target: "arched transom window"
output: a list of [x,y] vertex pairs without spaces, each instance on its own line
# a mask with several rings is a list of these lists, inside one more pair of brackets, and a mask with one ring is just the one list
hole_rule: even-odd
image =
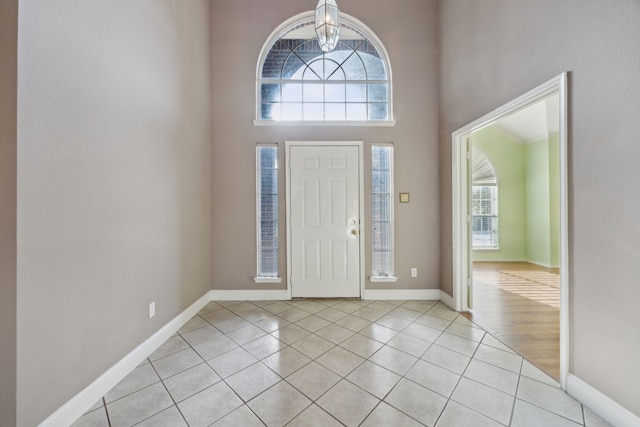
[[392,121],[390,69],[385,51],[378,39],[360,23],[344,14],[341,15],[340,39],[336,48],[330,52],[322,52],[316,39],[313,14],[305,13],[283,24],[266,43],[258,65],[257,92],[257,120],[268,122],[290,121],[331,122],[388,122]]

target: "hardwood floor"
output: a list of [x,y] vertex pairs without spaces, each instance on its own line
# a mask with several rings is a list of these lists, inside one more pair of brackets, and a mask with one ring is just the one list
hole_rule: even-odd
[[559,320],[560,282],[558,269],[551,269],[524,262],[474,262],[473,275],[474,295],[473,310],[465,314],[468,318],[490,331],[505,344],[522,355],[539,368],[557,380],[559,376]]

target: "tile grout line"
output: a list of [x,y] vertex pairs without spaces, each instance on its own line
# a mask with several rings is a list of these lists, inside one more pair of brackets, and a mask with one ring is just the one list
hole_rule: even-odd
[[[188,427],[190,425],[188,421],[180,409],[180,408],[164,382],[165,379],[169,379],[174,377],[186,371],[202,364],[203,363],[207,365],[215,373],[219,376],[221,381],[220,382],[224,382],[226,386],[230,388],[233,393],[244,403],[244,402],[231,387],[229,387],[225,380],[217,374],[213,368],[209,365],[208,361],[203,358],[197,351],[191,343],[185,339],[179,331],[175,333],[189,346],[185,348],[164,356],[155,360],[160,360],[171,355],[190,348],[196,355],[202,359],[202,362],[178,372],[164,379],[160,375],[150,359],[149,358],[149,362],[160,379],[160,381],[172,400],[176,408],[180,414]],[[184,398],[181,402],[194,396],[204,391],[209,389],[217,384],[218,382],[216,382],[195,393]],[[199,317],[217,330],[224,336],[228,334],[221,331],[208,321],[200,316],[200,312],[193,317],[197,316]],[[192,332],[196,330],[201,329],[208,325],[203,325],[203,326],[182,333]],[[225,417],[230,413],[236,410],[237,408],[227,414],[223,415],[220,419]],[[221,306],[221,309],[226,309],[225,307]],[[219,310],[213,310],[209,312],[218,311]],[[214,423],[218,421],[217,419]],[[158,414],[154,414],[153,416]]]
[[[375,407],[366,415],[362,422],[363,423],[375,410],[383,402],[384,402],[406,416],[422,424],[422,423],[417,420],[410,415],[406,413],[401,409],[389,404],[385,400],[396,388],[402,380],[406,380],[418,385],[418,386],[423,387],[422,385],[416,383],[406,376],[415,366],[420,361],[422,356],[435,342],[435,341],[430,344],[420,356],[415,356],[404,351],[404,350],[390,346],[390,347],[395,349],[408,355],[416,358],[415,362],[409,367],[403,375],[399,375],[400,378],[394,385],[385,395],[382,399],[378,399],[378,396],[372,395],[369,391],[362,389],[359,385],[354,383],[346,377],[350,374],[356,369],[363,364],[368,361],[373,364],[391,372],[388,368],[378,364],[374,361],[369,359],[374,355],[381,349],[390,344],[387,343],[405,330],[410,326],[415,323],[415,320],[421,316],[419,316],[416,318],[403,328],[399,330],[392,329],[397,332],[394,337],[390,339],[386,342],[382,343],[382,347],[375,352],[370,356],[363,362],[347,374],[343,379],[351,384],[355,386],[379,400]],[[399,319],[406,320],[406,319],[395,316],[391,314],[395,309],[389,312],[384,314],[374,321],[369,321],[373,324],[378,324],[377,321],[388,315],[395,317]],[[373,340],[379,342],[373,338],[360,334],[365,337]],[[429,311],[435,304],[424,312],[421,315]],[[401,307],[404,305],[402,304],[396,307]],[[443,332],[442,332],[437,336],[439,337]],[[413,338],[419,339],[417,336]],[[330,390],[329,388],[325,394]],[[450,324],[453,322],[452,320]],[[345,350],[349,351],[348,349]]]
[[[367,358],[362,358],[365,360],[350,371],[337,382],[334,386],[330,388],[326,391],[320,396],[315,400],[319,399],[330,391],[342,380],[346,381],[366,393],[372,396],[378,400],[376,404],[365,416],[359,425],[365,422],[368,417],[374,412],[377,407],[381,405],[383,402],[389,405],[384,399],[390,394],[405,377],[406,374],[417,364],[421,357],[417,357],[416,360],[409,369],[405,372],[405,374],[400,376],[400,380],[397,381],[391,389],[387,392],[383,398],[379,398],[371,393],[367,390],[365,390],[357,384],[354,383],[350,380],[347,377],[367,361],[381,368],[389,371],[395,373],[387,368],[376,363],[369,359],[374,355],[381,349],[388,345],[388,343],[392,338],[386,342],[381,342],[360,333],[360,332],[378,321],[384,317],[391,314],[392,310],[384,314],[373,321],[365,319],[371,323],[353,335],[360,335],[364,337],[378,342],[383,345],[371,355]],[[394,337],[401,333],[405,329],[413,323],[413,321],[399,331],[392,328],[386,327],[397,332]],[[410,415],[399,409],[394,407],[398,411],[408,417],[415,420],[416,419],[410,416]],[[341,348],[354,354],[351,350],[341,347],[340,343],[335,346],[340,346]],[[400,349],[395,349],[413,357],[413,355],[407,353]],[[406,378],[409,382],[411,379]],[[390,346],[394,349],[396,347]],[[383,325],[379,326],[387,327]],[[356,354],[356,356],[362,357],[360,356]],[[396,307],[401,307],[402,305]],[[345,341],[344,339],[341,343]],[[353,315],[352,313],[349,314]]]
[[[359,367],[363,364],[368,361],[375,364],[375,362],[370,361],[369,358],[363,358],[363,362],[360,363],[347,373],[343,376],[340,374],[336,372],[332,371],[333,372],[339,376],[340,378],[335,384],[324,392],[314,400],[310,399],[312,403],[312,405],[317,405],[317,403],[316,402],[329,392],[335,387],[343,380],[348,382],[364,392],[370,395],[379,401],[378,402],[372,409],[369,413],[367,413],[362,422],[364,422],[371,414],[380,404],[380,403],[384,401],[384,398],[380,399],[376,396],[372,394],[368,391],[363,389],[358,385],[349,380],[347,377],[349,375],[353,372]],[[343,342],[347,340],[346,339],[337,344],[331,341],[329,341],[333,344],[334,344],[332,348],[328,350],[321,355],[316,357],[315,359],[311,359],[311,361],[290,374],[289,375],[288,377],[299,371],[305,367],[306,366],[313,362],[317,363],[319,363],[314,361],[318,359],[318,358],[327,353],[333,349],[337,347],[339,347],[344,350],[353,354],[356,356],[361,357],[360,355],[354,353],[350,350],[339,345]],[[370,337],[360,334],[361,331],[372,324],[376,324],[375,322],[389,313],[386,313],[378,318],[377,320],[373,321],[367,320],[369,319],[363,319],[370,323],[370,325],[366,326],[359,331],[350,336],[353,336],[358,334],[365,337],[366,338],[376,341],[376,340]],[[289,383],[285,378],[282,379],[303,395],[309,398],[309,396],[308,396],[292,384]],[[336,324],[336,322],[347,316],[345,316],[341,317],[341,318],[331,322],[330,325],[325,326],[325,328],[328,327],[328,326]],[[333,418],[335,419],[334,415],[325,411],[328,414]],[[395,387],[395,386],[384,396],[386,397]],[[319,336],[313,332],[309,331],[311,335],[314,335]],[[376,364],[376,366],[379,366],[384,369],[388,369],[382,366]],[[294,419],[301,414],[304,410],[298,414],[294,418]],[[381,343],[383,347],[388,344],[384,343]],[[415,363],[414,361],[414,365],[416,364],[419,359],[418,357]],[[353,313],[347,313],[347,315],[353,315]],[[297,342],[301,341],[303,339],[296,341]],[[299,323],[299,321],[304,319],[305,318],[298,320]],[[337,326],[339,326],[348,329],[340,325]],[[403,376],[402,375],[401,379],[405,377]],[[404,414],[405,413],[401,411],[400,412]],[[318,405],[321,409],[323,408]],[[319,329],[321,330],[324,329],[324,328]],[[406,414],[405,415],[409,416],[410,415]],[[294,344],[296,343],[292,343],[292,345]],[[320,364],[320,366],[324,366],[322,365]],[[325,369],[329,369],[327,368],[325,367]],[[306,410],[308,407],[304,409]],[[354,312],[357,311],[356,309]],[[400,351],[402,350],[397,349]],[[400,333],[400,331],[397,332]],[[411,369],[410,367],[409,370]]]
[[[318,358],[327,353],[333,349],[339,347],[339,343],[337,344],[332,341],[328,340],[333,346],[331,348],[314,358],[310,358],[309,357],[310,361],[289,374],[286,378],[281,376],[276,372],[274,373],[282,379],[280,381],[262,392],[251,399],[252,400],[256,398],[270,389],[274,387],[281,382],[285,382],[286,384],[290,386],[302,395],[306,397],[311,403],[294,416],[294,417],[285,424],[285,426],[291,424],[292,422],[309,408],[313,406],[317,406],[324,412],[341,424],[345,425],[332,414],[326,411],[316,403],[319,399],[332,389],[343,379],[347,379],[334,372],[336,374],[340,376],[340,380],[335,384],[315,399],[313,399],[308,396],[294,385],[287,381],[287,378],[298,372],[304,368],[312,363],[319,363],[314,361],[318,359]],[[307,336],[289,344],[285,343],[287,347],[291,347],[292,349],[301,353],[306,357],[308,356],[296,349],[293,345],[312,335],[326,340],[326,338],[322,337],[318,335],[314,332],[307,329],[302,326],[295,325],[300,321],[310,317],[314,316],[329,322],[330,323],[322,328],[318,329],[318,331],[323,329],[331,325],[335,325],[337,321],[347,316],[342,317],[334,321],[328,321],[328,319],[324,319],[320,316],[316,316],[317,313],[326,309],[321,310],[314,313],[310,313],[300,307],[293,306],[294,308],[298,308],[310,314],[294,322],[289,323],[299,327],[303,329],[309,333]],[[254,413],[262,422],[264,422],[258,415]],[[257,362],[264,364],[261,359]],[[327,306],[328,308],[332,308],[334,306]],[[274,314],[275,316],[280,317],[278,314]],[[267,368],[271,369],[270,367],[265,365]],[[247,402],[244,405],[248,407]],[[321,365],[322,366],[326,369],[329,369]],[[348,312],[347,315],[351,315]],[[273,337],[277,339],[279,338]],[[332,372],[334,371],[328,370]],[[278,352],[273,353],[274,354]]]
[[[468,356],[453,350],[443,347],[448,350],[464,356],[469,358],[464,370],[459,374],[453,372],[446,368],[442,368],[459,376],[459,377],[449,396],[447,397],[435,391],[425,387],[421,384],[419,384],[408,378],[406,376],[418,363],[421,360],[425,361],[421,357],[434,345],[439,345],[435,343],[455,322],[455,321],[460,315],[459,313],[456,317],[449,321],[448,325],[444,329],[440,330],[440,332],[433,342],[430,345],[417,359],[415,363],[406,372],[402,377],[402,378],[439,395],[446,398],[446,402],[442,409],[439,413],[433,425],[437,425],[447,407],[452,400],[453,393],[459,384],[463,377],[467,369],[479,347],[481,341],[479,341],[472,355]],[[418,317],[409,324],[403,330],[407,329],[410,325],[415,324]],[[422,314],[424,315],[428,313],[431,309],[438,304],[435,304]],[[413,419],[416,419],[407,414],[398,408],[394,408]],[[449,334],[454,335],[464,339],[469,339],[456,334]],[[398,382],[392,389],[389,393],[400,383]],[[416,324],[429,327],[429,326],[418,323]],[[457,403],[465,407],[467,407],[459,403]],[[438,317],[439,319],[443,318]],[[467,409],[474,410],[469,408]],[[403,350],[397,349],[401,351]],[[428,363],[430,362],[424,361]]]
[[[189,346],[197,355],[203,359],[203,361],[203,363],[205,363],[209,366],[210,366],[207,360],[204,359],[199,354],[195,349],[192,344],[183,337],[181,333],[178,333],[182,339],[187,343],[189,349]],[[344,376],[341,376],[340,374],[336,373],[337,374],[340,376],[341,380],[343,379],[348,381],[349,383],[353,384],[359,388],[361,388],[360,387],[348,380],[346,377],[347,376],[364,363],[364,361],[366,361],[370,360],[367,358],[361,363],[357,366]],[[370,323],[369,326],[373,324],[377,324],[376,322],[383,317],[387,315],[389,315],[394,316],[391,314],[390,313],[395,310],[395,308],[389,312],[386,313],[376,319],[377,320],[371,321],[367,319],[363,319]],[[167,389],[163,379],[160,376],[150,359],[149,358],[149,362],[152,366],[152,367],[160,379],[160,380],[167,391],[168,393],[168,389]],[[229,385],[224,378],[221,378],[221,382],[222,380],[238,397],[243,403],[246,406],[248,406],[240,396],[236,394],[234,389],[230,386]],[[336,347],[340,347],[340,348],[353,354],[356,354],[352,352],[350,350],[340,346],[340,343],[337,344],[331,341],[328,342],[331,342],[333,345],[332,349]],[[306,364],[299,368],[295,371],[289,374],[290,375],[291,375],[296,372],[303,368],[313,361],[319,357],[321,357],[321,354],[314,359],[310,359],[310,362],[306,363]],[[221,306],[222,308],[220,309],[225,309],[229,311],[235,315],[244,319],[247,320],[247,319],[240,315],[234,312],[227,307]],[[281,379],[281,381],[285,381],[288,384],[295,388],[297,391],[302,392],[296,388],[287,381],[285,377],[281,377],[276,371],[275,374],[279,376]],[[165,378],[166,379],[173,377],[180,374],[180,373],[184,372],[189,369],[193,368],[194,367],[190,367],[183,370],[174,374],[169,377]],[[305,338],[295,341],[290,344],[286,344],[288,345],[284,348],[288,347],[292,347],[291,348],[296,351],[299,351],[292,346],[292,345],[300,341]],[[306,318],[310,317],[314,313],[310,313],[309,316],[307,316],[304,317],[294,322],[289,323],[294,325],[298,322]],[[161,360],[162,358],[167,357],[178,352],[187,349],[185,348],[172,353],[166,355],[161,358],[160,358],[156,360]],[[399,331],[397,331],[396,335],[398,335],[400,333],[409,326],[415,322],[415,320],[410,323],[404,328]],[[351,336],[358,334],[366,338],[371,339],[375,341],[378,341],[370,337],[363,335],[358,332],[356,332]],[[411,368],[410,368],[406,371],[409,372],[417,363],[420,359],[420,357],[417,357],[416,361],[414,363]],[[330,322],[330,324],[324,327],[327,327],[332,324],[336,324],[336,322],[345,317],[347,316],[344,316],[339,319],[337,319],[334,321]],[[234,341],[234,342],[237,346],[234,348],[241,348],[246,351],[243,347],[243,346],[238,343]],[[177,404],[173,398],[173,396],[169,393],[170,396],[175,405],[178,409],[179,411],[179,408],[177,405]],[[233,329],[235,330],[232,330],[227,333],[220,331],[222,335],[223,334],[225,336],[229,333],[230,333],[237,329]],[[306,330],[305,331],[309,332],[309,335],[306,336],[314,335],[319,336],[313,332],[309,331],[305,329]],[[416,357],[412,355],[408,353],[407,353],[400,349],[395,349],[409,355],[414,357]],[[215,326],[205,319],[203,318],[204,322],[205,321],[212,326],[217,329]],[[194,329],[189,331],[185,331],[184,333],[188,333],[201,328],[196,328]],[[376,364],[378,366],[379,366],[384,369],[388,369],[383,366],[379,365],[372,361],[369,362]],[[199,393],[211,387],[210,385],[209,387],[207,387],[203,390],[201,390],[198,392],[194,394],[194,395]],[[261,363],[265,366],[270,369],[269,366],[264,365],[264,363],[260,360],[259,359],[256,363],[260,362]],[[388,340],[387,343],[381,343],[383,347],[386,345],[388,345]],[[256,322],[247,321],[251,324],[254,325],[255,323]],[[259,395],[271,388],[270,386],[269,388],[260,393]],[[352,313],[348,313],[344,312],[343,310],[343,313],[346,313],[348,316],[349,314],[353,315]],[[429,310],[435,306],[435,304],[429,308]],[[328,308],[332,308],[334,306],[327,306]],[[332,350],[330,349],[326,352],[322,354],[324,354],[330,351]],[[184,416],[181,411],[178,412],[180,412],[184,419]],[[401,378],[401,379],[405,378],[405,377],[404,374]],[[323,393],[323,395],[330,390],[330,389]],[[289,309],[279,312],[281,313],[288,310]],[[291,306],[294,308],[298,308],[300,307]],[[243,302],[239,302],[237,305],[241,304]],[[401,307],[401,305],[397,306],[396,307],[396,308]],[[216,311],[220,311],[218,310],[213,310],[210,312]],[[361,331],[366,328],[366,327],[359,330]],[[407,378],[406,378],[409,381],[414,382]],[[370,394],[368,391],[364,390],[366,392],[369,394]],[[280,317],[276,314],[273,314],[278,317]],[[450,323],[451,324],[453,323],[453,319]],[[157,415],[158,414],[154,414],[150,416]],[[201,317],[198,313],[197,316]],[[323,337],[319,337],[323,339],[325,338]],[[229,352],[226,352],[222,354],[225,354]],[[361,357],[361,356],[357,355],[357,353],[356,356]],[[258,396],[254,396],[252,399],[256,397]],[[423,312],[422,314],[426,313],[427,312]],[[345,341],[346,339],[341,342],[341,343]],[[219,355],[215,357],[222,356],[220,355]],[[227,414],[222,417],[229,415]],[[301,309],[304,311],[307,311],[303,309]],[[206,327],[206,325],[201,327]],[[341,327],[343,326],[339,325],[337,325]],[[264,336],[268,334],[268,333],[264,335],[262,336]],[[315,401],[311,401],[314,403],[315,403]],[[229,306],[232,307],[233,307],[233,305]],[[245,345],[248,344],[248,343],[245,343]],[[342,310],[336,309],[340,311]],[[385,325],[381,325],[379,326],[383,326]],[[366,307],[366,304],[365,306],[362,307]],[[356,309],[354,312],[357,311]],[[282,348],[281,350],[278,351],[282,351]],[[303,354],[304,356],[304,353],[300,353]],[[304,329],[305,328],[301,327],[302,328]],[[248,342],[250,343],[251,342],[253,341]],[[303,393],[302,393],[303,395],[305,394]],[[192,396],[187,397],[188,398]],[[318,400],[320,398],[319,396]],[[241,328],[236,328],[239,329]],[[320,328],[323,329],[325,328]],[[347,329],[349,328],[344,328]],[[258,339],[260,338],[255,338]],[[228,350],[231,351],[233,350]],[[243,370],[239,371],[240,372]],[[127,396],[122,396],[125,397]],[[409,414],[404,414],[407,415]]]
[[[250,365],[249,367],[259,363],[264,366],[280,378],[280,380],[250,399],[246,401],[241,397],[237,393],[227,382],[226,380],[236,374],[248,368],[248,366],[235,373],[231,375],[226,378],[220,378],[225,384],[240,400],[243,404],[242,406],[246,407],[250,411],[255,415],[257,419],[264,424],[267,425],[265,421],[248,405],[249,402],[255,399],[259,396],[265,393],[269,390],[273,388],[282,382],[284,382],[295,389],[296,391],[300,392],[303,396],[308,397],[294,386],[287,381],[285,377],[282,377],[279,373],[274,371],[267,365],[261,359],[257,359],[257,362]],[[288,424],[291,422],[310,407],[315,404],[315,401],[308,399],[311,403],[303,409],[290,420],[286,423]],[[302,340],[298,340],[290,344],[289,344],[280,340],[278,340],[287,345],[282,349],[281,349],[271,354],[274,354],[281,351],[285,348],[289,347],[296,351],[300,352],[292,346],[292,344]],[[289,374],[290,375],[298,371],[312,362],[314,361],[311,358],[310,361],[299,368],[295,371]],[[250,321],[238,314],[230,310],[235,315],[241,317],[249,322],[250,324],[255,326],[255,322]],[[268,335],[274,336],[269,333],[265,331],[266,334],[256,339],[256,340],[262,337]],[[214,422],[214,423],[225,417],[230,414],[225,414],[225,415]],[[237,343],[239,348],[241,348],[246,351],[243,346]],[[298,320],[299,321],[310,316],[306,316]],[[247,345],[255,340],[253,340],[243,345]],[[281,317],[274,313],[271,313],[277,317]],[[253,304],[251,304],[259,308],[263,308]],[[231,413],[238,409],[239,407],[230,412]],[[297,322],[290,322],[290,324],[294,324]],[[283,312],[289,310],[289,309],[281,311]],[[273,337],[277,340],[279,338]],[[299,353],[304,355],[302,352]],[[294,308],[298,307],[292,306]],[[223,332],[226,335],[227,334]]]
[[[475,358],[486,336],[490,335],[483,327],[478,328],[484,332],[480,341],[476,341],[461,333],[459,334],[448,330],[457,323],[462,327],[467,328],[476,328],[476,323],[467,319],[472,325],[467,324],[455,321],[462,315],[458,313],[451,320],[428,313],[434,309],[441,309],[437,302],[424,309],[417,310],[403,306],[411,301],[404,301],[399,304],[392,304],[382,301],[373,301],[366,304],[356,304],[360,307],[352,311],[345,311],[342,309],[333,307],[344,302],[350,302],[346,300],[335,302],[330,305],[311,299],[307,302],[292,305],[286,302],[279,302],[285,304],[291,307],[280,311],[277,314],[270,311],[266,308],[270,305],[277,304],[278,302],[270,302],[264,305],[258,305],[249,301],[240,301],[233,304],[225,305],[216,303],[219,308],[200,314],[200,312],[193,316],[205,321],[206,324],[182,333],[178,332],[173,336],[179,336],[187,345],[187,347],[165,355],[153,361],[147,358],[148,363],[150,363],[156,374],[162,383],[165,390],[169,395],[171,400],[185,422],[189,425],[173,396],[169,391],[164,381],[195,367],[193,366],[187,368],[173,374],[165,379],[161,378],[154,364],[157,361],[184,350],[189,349],[195,353],[201,360],[196,366],[204,363],[217,374],[208,361],[203,358],[195,349],[193,345],[183,337],[183,334],[189,333],[208,326],[211,326],[234,343],[236,347],[212,358],[218,357],[228,353],[236,349],[241,349],[249,354],[257,360],[249,365],[230,375],[225,378],[220,377],[220,381],[222,382],[238,397],[242,404],[228,413],[223,415],[217,420],[214,423],[226,417],[243,406],[248,409],[259,420],[264,423],[264,421],[249,407],[248,403],[277,385],[283,382],[290,386],[299,393],[307,398],[311,403],[298,413],[290,420],[285,424],[289,424],[307,410],[314,405],[319,406],[316,402],[333,389],[338,384],[343,380],[378,400],[376,404],[364,417],[361,423],[364,423],[376,410],[384,402],[389,405],[385,400],[398,386],[403,379],[424,388],[441,396],[441,394],[414,381],[407,376],[416,366],[421,360],[427,363],[432,363],[422,358],[435,344],[439,347],[466,357],[469,359],[464,368],[460,374],[445,367],[436,366],[459,376],[450,394],[446,399],[446,402],[436,418],[436,423],[440,421],[446,409],[450,404],[452,400],[466,408],[485,417],[491,418],[455,401],[452,397],[473,360],[480,360]],[[288,381],[287,378],[299,371],[313,362],[318,363],[317,359],[338,347],[351,354],[363,359],[360,363],[344,375],[334,372],[339,378],[337,382],[315,399],[312,399]],[[416,359],[411,365],[403,374],[399,375],[399,379],[386,393],[381,399],[369,391],[364,389],[347,377],[360,367],[366,362],[370,362],[374,365],[398,375],[397,373],[371,360],[372,357],[385,347],[393,349]],[[245,402],[231,386],[227,383],[227,379],[258,363],[278,375],[279,381],[269,387]],[[288,347],[310,359],[310,360],[285,377],[276,372],[263,362],[264,359],[285,349]],[[228,318],[237,317],[249,323],[248,324],[231,330],[227,332],[220,331],[213,323],[201,316],[221,310],[225,310],[234,315]],[[257,357],[243,347],[267,336],[271,336],[285,346],[262,358]],[[310,357],[306,354],[295,348],[293,345],[311,336],[314,336],[327,341],[332,345],[329,349],[314,357]],[[359,336],[381,344],[381,346],[367,357],[363,357],[347,348],[342,346],[343,343],[355,336]],[[465,354],[436,343],[445,333],[447,333],[458,338],[477,343],[471,356]],[[401,348],[395,347],[388,343],[391,341],[401,335],[400,334],[430,344],[418,355],[410,353]],[[242,344],[227,336],[231,333],[249,325],[259,328],[264,334],[246,343]],[[276,331],[292,324],[305,331],[307,335],[288,344],[272,334]],[[255,309],[264,311],[269,316],[251,321],[237,312],[233,311],[233,307],[245,303],[250,303]],[[361,333],[365,329],[373,325],[375,325],[386,328],[394,332],[392,337],[383,342]],[[382,314],[373,321],[359,316],[353,313],[368,307],[372,310],[376,311],[376,309],[369,307],[377,302],[390,305],[390,311],[385,311],[387,307],[380,311]],[[336,342],[316,333],[323,330],[331,326],[337,326],[352,333],[346,338]],[[419,336],[404,332],[413,325],[417,325],[435,330],[439,332],[433,341],[424,339]],[[270,332],[256,325],[256,323],[271,317],[275,317],[283,320],[289,323]],[[518,355],[521,359],[517,382],[509,419],[509,424],[513,423],[513,419],[515,412],[515,406],[518,400],[518,393],[523,375],[524,363],[524,358],[516,353],[512,353]],[[328,324],[314,331],[307,329],[303,326],[300,326],[296,323],[313,316],[328,322]],[[337,323],[348,316],[352,316],[362,320],[368,322],[368,325],[356,331],[352,329]],[[437,328],[417,322],[421,317],[428,314],[449,323],[443,328]],[[377,322],[388,316],[410,323],[398,329]],[[294,321],[289,320],[280,316],[280,314],[293,309],[302,310],[306,315]],[[334,320],[330,320],[316,314],[327,309],[331,309],[342,312],[344,316]],[[415,312],[417,316],[410,320],[397,314],[391,314],[399,308]],[[303,306],[311,303],[322,304],[327,307],[311,312],[305,310]],[[532,403],[528,402],[527,403],[547,412],[565,419],[570,420],[562,415]],[[582,426],[586,425],[586,418],[584,405],[580,404],[580,413],[582,420]],[[108,424],[111,425],[106,399],[103,395],[102,399],[106,414]],[[503,391],[487,384],[465,377],[469,380],[504,393]],[[183,399],[184,400],[188,399],[217,384],[215,383]],[[512,371],[496,364],[495,363],[481,361],[497,368],[503,369],[508,372]],[[156,415],[170,408],[170,406],[146,418],[139,422],[143,422]],[[392,405],[391,406],[406,416],[415,420],[412,416]],[[333,413],[322,410],[342,424]],[[488,344],[483,344],[495,350],[505,351],[501,349]],[[527,378],[540,384],[547,385],[535,379],[527,377]],[[132,392],[116,400],[119,400],[134,393]],[[253,310],[242,313],[249,315]],[[319,364],[326,369],[328,369],[325,365]]]
[[[481,340],[471,356],[467,356],[469,358],[464,369],[460,374],[458,379],[449,396],[445,405],[442,410],[438,416],[434,424],[435,426],[439,422],[443,415],[445,410],[449,405],[452,399],[454,393],[461,381],[470,364],[478,350]],[[442,332],[438,337],[438,338],[453,324],[460,314],[459,313],[450,323]],[[467,406],[453,400],[455,402],[465,407],[466,408]],[[467,408],[472,410],[472,408]],[[484,335],[483,338],[484,340]],[[480,414],[483,415],[485,414]]]
[[[180,409],[176,401],[166,385],[164,381],[161,377],[155,366],[151,363],[150,359],[149,362],[156,373],[160,379],[160,381],[171,399],[178,412],[182,418],[185,422],[188,427],[190,425],[189,424],[186,418]],[[170,409],[168,408],[167,408],[157,413],[159,414],[165,410]],[[146,419],[148,419],[158,414],[155,414],[150,417]],[[169,378],[173,377],[172,375],[171,377],[167,377]],[[175,374],[178,375],[179,373]]]
[[522,371],[524,367],[524,358],[522,358],[520,369],[518,376],[517,384],[516,388],[510,416],[509,421],[509,425],[511,425],[513,421],[513,418],[515,414],[515,406],[517,402],[518,398],[518,393],[522,376]]
[[110,419],[109,414],[107,407],[107,403],[105,397],[103,396],[102,398],[103,404],[107,419],[107,424],[108,422],[109,427],[113,427],[112,426]]
[[[262,422],[266,425],[253,411],[231,386],[226,382],[226,378],[224,378],[218,374],[208,362],[208,360],[205,360],[190,343],[185,340],[196,354],[203,359],[203,363],[207,365],[220,379],[220,382],[223,382],[236,396],[242,403],[242,405],[221,416],[221,417],[211,423],[211,425],[214,424],[225,417],[234,412],[241,407],[245,407],[249,410]],[[218,384],[218,381],[202,390],[191,395],[181,401],[184,401]],[[242,346],[230,338],[230,339],[238,346],[209,360],[213,360],[216,357],[220,356],[236,349],[237,348],[242,348]],[[203,318],[206,322],[220,332],[226,337],[228,333],[221,331],[212,324]],[[180,412],[184,419],[188,427],[189,423],[184,416],[180,410]],[[232,312],[232,311],[225,307],[222,309],[226,309],[231,312],[237,316],[237,314]],[[234,374],[228,376],[228,378],[234,375]],[[177,406],[179,411],[179,408],[176,402],[176,408]],[[217,311],[216,309],[212,311]],[[250,322],[252,325],[254,323]]]

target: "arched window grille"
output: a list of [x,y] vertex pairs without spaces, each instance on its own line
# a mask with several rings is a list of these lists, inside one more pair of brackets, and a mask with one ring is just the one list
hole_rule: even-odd
[[257,122],[299,121],[318,122],[391,122],[393,118],[391,96],[391,71],[386,53],[381,43],[363,24],[345,14],[341,14],[341,36],[337,46],[332,52],[322,52],[316,39],[313,13],[309,12],[295,17],[281,25],[272,35],[264,46],[258,65],[257,88]]
[[472,156],[472,237],[474,249],[495,249],[499,248],[498,217],[498,182],[495,170],[491,162],[482,151],[474,148]]

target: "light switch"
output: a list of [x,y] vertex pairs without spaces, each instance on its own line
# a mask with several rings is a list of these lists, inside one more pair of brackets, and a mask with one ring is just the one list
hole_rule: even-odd
[[410,199],[409,197],[409,193],[400,193],[400,203],[409,203]]

